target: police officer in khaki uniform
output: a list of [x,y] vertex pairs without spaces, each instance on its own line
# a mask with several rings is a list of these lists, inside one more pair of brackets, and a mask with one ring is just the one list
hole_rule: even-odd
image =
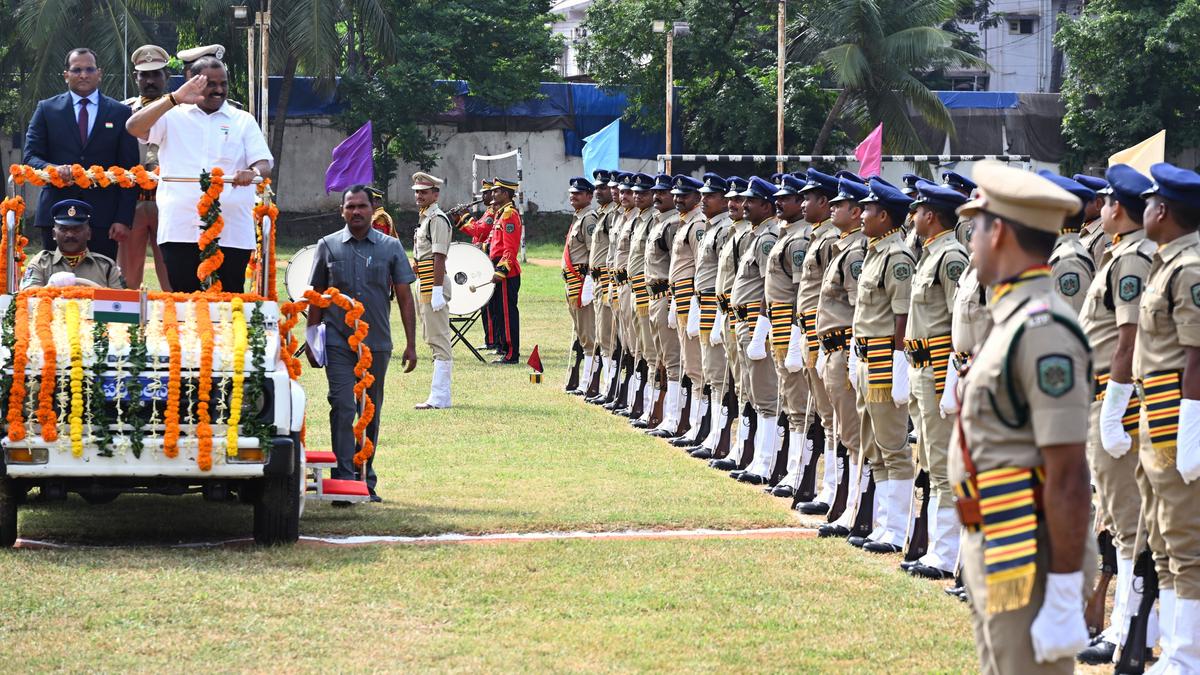
[[1089,549],[1090,486],[1084,447],[1087,434],[1086,412],[1091,398],[1090,356],[1086,338],[1076,323],[1071,308],[1056,291],[1047,263],[1064,218],[1079,212],[1080,200],[1042,177],[994,162],[981,162],[974,167],[979,196],[961,207],[958,214],[973,219],[973,251],[980,281],[993,289],[990,309],[995,323],[965,376],[960,419],[951,445],[950,468],[963,526],[961,560],[973,614],[978,656],[983,673],[1072,673],[1074,653],[1088,642],[1083,612],[1085,560],[1095,559],[1094,545]]
[[725,327],[718,320],[719,309],[717,288],[720,252],[730,234],[732,222],[728,209],[729,199],[725,196],[730,187],[728,181],[713,172],[702,175],[703,185],[700,189],[704,236],[701,241],[697,258],[695,282],[699,312],[698,331],[704,382],[709,391],[709,430],[704,437],[697,437],[696,444],[685,449],[695,458],[710,459],[716,454],[724,436],[724,451],[728,450],[727,424],[733,413],[734,398],[728,390],[728,378],[729,366],[720,337],[713,343],[714,333],[721,337]]
[[[738,318],[737,334],[743,373],[742,380],[755,416],[753,438],[753,458],[767,457],[776,439],[778,410],[778,379],[773,360],[768,358],[767,342],[772,328],[765,303],[765,280],[770,254],[779,236],[774,204],[775,185],[759,177],[752,177],[744,194],[746,198],[745,215],[753,229],[747,235],[733,284],[730,303]],[[735,478],[740,476],[739,470],[729,474]]]
[[907,432],[909,392],[908,368],[903,346],[915,259],[902,240],[900,227],[912,201],[897,189],[876,178],[870,180],[870,194],[862,200],[864,232],[868,239],[854,316],[853,331],[857,357],[856,373],[862,452],[868,462],[875,491],[873,502],[863,499],[859,509],[872,508],[875,527],[866,538],[851,536],[848,542],[875,552],[899,552],[903,544],[907,529],[908,504],[914,481],[915,469]]
[[652,189],[655,183],[654,178],[644,173],[636,173],[631,181],[634,204],[637,210],[632,222],[627,270],[629,277],[632,310],[631,325],[632,348],[635,361],[634,373],[627,388],[629,399],[624,409],[618,409],[613,412],[636,420],[654,406],[651,401],[653,378],[648,366],[654,359],[653,336],[649,320],[650,298],[645,275],[645,255],[647,239],[654,214]]
[[630,207],[616,222],[610,241],[610,261],[613,290],[611,298],[619,343],[620,357],[614,367],[614,375],[609,385],[608,396],[603,406],[611,411],[623,406],[622,393],[628,395],[628,385],[633,377],[634,363],[632,346],[635,339],[634,332],[632,289],[629,279],[628,265],[633,229],[640,211],[637,205],[634,192],[635,174],[628,173],[620,186],[622,203],[628,202]]
[[847,537],[850,533],[860,494],[860,479],[864,473],[860,439],[861,423],[857,405],[856,380],[851,377],[851,365],[855,364],[852,337],[852,326],[865,253],[866,238],[862,231],[860,201],[869,195],[869,187],[845,177],[839,180],[839,192],[831,202],[831,223],[839,233],[830,250],[832,259],[823,272],[815,329],[822,354],[820,376],[832,405],[837,444],[835,452],[830,454],[827,444],[821,491],[814,501],[799,504],[796,508],[803,513],[814,515],[828,514],[828,522],[817,530],[820,537]]
[[[1080,239],[1080,231],[1085,213],[1082,208],[1079,212],[1068,217],[1065,221],[1057,244],[1050,258],[1050,266],[1059,292],[1075,310],[1077,315],[1082,308],[1085,297],[1095,273],[1095,263],[1090,252]],[[1095,193],[1089,189],[1073,180],[1043,169],[1039,174],[1080,199],[1083,205],[1095,200]]]
[[[595,180],[594,200],[593,217],[575,236],[583,236],[584,244],[580,253],[586,256],[576,260],[576,266],[583,269],[580,291],[580,309],[591,316],[582,320],[590,329],[587,335],[588,344],[584,345],[581,337],[578,367],[578,384],[572,394],[586,396],[595,377],[600,359],[598,355],[597,298],[599,290],[591,265],[591,246],[595,232],[617,208],[608,182],[612,172],[601,168],[592,173]],[[485,191],[485,199],[489,198],[489,193]],[[488,190],[491,186],[485,184],[484,189]]]
[[47,286],[85,286],[122,289],[126,288],[125,281],[116,262],[106,256],[89,251],[87,246],[91,233],[90,223],[91,205],[79,200],[67,199],[56,203],[51,210],[51,218],[53,222],[53,237],[57,245],[55,251],[43,250],[33,257],[27,265],[19,286],[21,290]]
[[[942,173],[942,185],[950,188],[969,198],[977,187],[975,182],[953,171],[947,171]],[[956,228],[956,239],[970,250],[972,234],[972,224],[970,218],[960,218]]]
[[[593,232],[589,250],[589,270],[595,286],[596,297],[592,304],[595,315],[595,320],[597,344],[588,386],[586,388],[586,397],[589,402],[594,402],[605,389],[613,370],[613,357],[617,342],[614,327],[612,305],[606,300],[611,274],[608,261],[611,242],[611,236],[616,224],[616,217],[600,218]],[[614,177],[624,176],[623,172],[615,172]]]
[[621,238],[626,224],[636,211],[631,190],[633,173],[620,171],[617,190],[618,210],[610,222],[608,251],[606,259],[607,277],[600,294],[600,301],[607,305],[610,324],[609,330],[611,347],[608,351],[608,361],[602,362],[604,369],[598,393],[587,401],[594,404],[608,406],[617,393],[626,339],[621,315],[620,292],[622,284],[619,278],[618,256]]
[[595,299],[595,284],[589,273],[590,243],[597,221],[597,210],[592,201],[597,187],[580,176],[569,181],[569,198],[574,210],[574,215],[566,237],[562,262],[562,275],[566,287],[565,291],[567,306],[572,322],[574,337],[583,355],[583,379],[589,379],[595,344],[595,312],[590,306]]
[[[1145,203],[1139,195],[1151,187],[1151,180],[1127,165],[1120,164],[1108,169],[1113,184],[1102,189],[1102,231],[1115,243],[1104,256],[1100,269],[1087,292],[1080,320],[1093,349],[1095,393],[1090,412],[1087,451],[1097,495],[1100,524],[1112,535],[1117,554],[1117,587],[1110,626],[1077,657],[1084,663],[1110,663],[1140,602],[1140,586],[1135,590],[1132,578],[1141,505],[1137,480],[1138,453],[1130,452],[1136,436],[1140,402],[1134,394],[1132,367],[1140,300],[1148,278],[1156,245],[1147,238],[1141,224]],[[1131,590],[1135,601],[1130,607]]]
[[746,452],[750,429],[749,394],[744,382],[745,367],[743,363],[737,338],[738,317],[731,304],[732,291],[740,258],[754,226],[745,218],[746,191],[750,182],[735,175],[728,179],[730,190],[725,194],[729,201],[730,221],[729,234],[719,253],[716,287],[718,306],[716,324],[724,328],[719,332],[715,330],[710,340],[718,340],[724,348],[729,370],[727,389],[731,394],[732,410],[726,424],[729,431],[738,430],[729,436],[728,454],[724,457],[713,456],[709,466],[721,471],[730,471],[747,465],[753,452]]
[[1081,229],[1081,241],[1091,254],[1097,268],[1102,264],[1104,251],[1112,243],[1112,237],[1104,230],[1101,210],[1106,202],[1105,197],[1109,188],[1109,182],[1105,179],[1084,174],[1075,174],[1072,179],[1090,189],[1096,194],[1096,198],[1086,204],[1084,208],[1084,222]]
[[[954,418],[940,411],[940,401],[947,378],[953,349],[951,336],[952,316],[957,285],[968,264],[968,253],[953,235],[957,220],[956,209],[968,199],[950,188],[923,184],[918,187],[918,197],[915,202],[914,226],[923,242],[912,284],[911,301],[905,336],[905,349],[910,365],[911,395],[909,413],[916,429],[918,458],[922,469],[927,474],[928,490],[914,500],[909,518],[910,530],[907,561],[900,566],[913,575],[934,579],[953,577],[958,557],[959,524],[948,474],[948,451]],[[926,533],[915,532],[920,498],[926,505]],[[917,557],[921,547],[914,547],[922,534],[926,536],[925,553]]]
[[1161,643],[1163,650],[1154,672],[1200,673],[1200,508],[1200,371],[1200,284],[1200,174],[1160,162],[1149,169],[1154,183],[1143,195],[1147,202],[1142,221],[1148,237],[1158,245],[1141,302],[1133,368],[1144,401],[1139,428],[1139,457],[1142,471],[1143,507],[1159,579]]
[[649,316],[655,350],[655,370],[659,372],[660,396],[664,396],[658,424],[646,426],[651,432],[660,428],[667,432],[677,432],[685,399],[681,392],[681,357],[670,283],[671,242],[679,225],[679,216],[670,192],[673,188],[672,177],[660,173],[652,189],[654,204],[656,211],[647,237],[645,259],[645,272],[651,299]]
[[414,406],[417,410],[447,408],[451,406],[451,377],[452,367],[451,334],[447,304],[451,286],[446,283],[445,272],[446,257],[452,237],[452,229],[449,218],[440,208],[438,201],[443,180],[422,171],[412,175],[412,188],[419,211],[419,221],[414,234],[414,268],[420,283],[418,309],[424,332],[424,338],[431,350],[433,358],[433,377],[430,395],[425,402]]
[[[708,417],[709,403],[705,398],[705,388],[699,341],[699,299],[695,292],[696,261],[704,231],[704,215],[700,205],[700,189],[704,184],[690,176],[680,175],[674,178],[671,192],[679,217],[679,224],[670,241],[671,259],[668,277],[671,284],[673,303],[676,319],[675,328],[680,349],[682,373],[689,387],[686,397],[687,423],[680,422],[676,427],[661,430],[651,435],[672,439],[671,443],[678,447],[693,447],[699,434],[708,431],[703,428],[702,419]],[[689,330],[689,323],[695,332]]]

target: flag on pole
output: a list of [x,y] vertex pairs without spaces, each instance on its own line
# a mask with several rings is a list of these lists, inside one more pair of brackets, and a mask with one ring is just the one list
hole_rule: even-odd
[[531,369],[538,373],[542,373],[544,369],[540,357],[537,344],[535,345],[527,363]]
[[596,169],[617,169],[619,161],[619,118],[599,131],[583,139],[584,145],[582,152],[584,168],[584,176],[590,179]]
[[1129,148],[1120,151],[1112,155],[1109,159],[1109,166],[1122,163],[1130,166],[1148,176],[1151,164],[1165,162],[1165,149],[1166,131],[1162,130],[1153,136]]
[[139,324],[141,317],[141,293],[137,290],[111,289],[96,289],[92,304],[92,319],[98,323],[118,323]]
[[371,185],[374,181],[372,123],[370,120],[333,149],[331,162],[326,170],[325,183],[326,192],[339,191],[357,184]]
[[880,123],[856,148],[854,153],[856,158],[860,163],[859,175],[866,177],[880,175],[882,166],[882,144],[883,124]]

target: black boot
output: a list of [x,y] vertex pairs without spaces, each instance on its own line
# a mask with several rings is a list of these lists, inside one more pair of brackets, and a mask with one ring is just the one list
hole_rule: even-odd
[[[904,561],[910,563],[915,563],[926,554],[928,547],[928,503],[930,491],[930,479],[927,471],[921,469],[914,483],[914,490],[918,515],[909,534],[907,545],[904,551]],[[902,562],[902,569],[908,570]]]
[[813,420],[807,432],[806,438],[812,442],[812,453],[807,464],[803,467],[801,481],[794,497],[793,507],[801,503],[813,502],[817,496],[816,481],[818,462],[823,454],[825,441],[825,434],[819,418]]
[[866,490],[861,493],[859,504],[855,516],[855,520],[848,541],[852,546],[861,548],[867,541],[867,536],[873,531],[873,502],[875,491],[875,483],[873,477],[873,472],[868,471],[868,484]]
[[581,364],[584,357],[582,349],[579,340],[574,340],[572,347],[572,352],[574,356],[573,365],[569,372],[566,384],[564,388],[564,392],[573,392],[578,388]]

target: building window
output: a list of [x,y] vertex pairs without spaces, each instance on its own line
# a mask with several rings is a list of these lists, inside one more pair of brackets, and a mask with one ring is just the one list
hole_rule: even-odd
[[1036,19],[1032,18],[1014,18],[1008,20],[1009,34],[1029,35],[1035,33],[1035,27]]

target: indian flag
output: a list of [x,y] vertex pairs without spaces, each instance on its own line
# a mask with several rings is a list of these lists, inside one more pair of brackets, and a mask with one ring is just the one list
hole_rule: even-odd
[[137,290],[96,289],[94,296],[92,308],[94,321],[98,322],[139,324],[141,319],[141,293]]

